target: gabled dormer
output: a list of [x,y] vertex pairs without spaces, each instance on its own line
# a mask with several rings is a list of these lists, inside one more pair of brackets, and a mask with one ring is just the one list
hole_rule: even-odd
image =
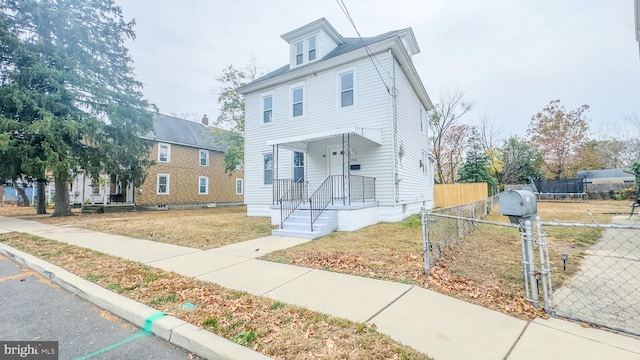
[[292,69],[321,59],[339,45],[345,43],[344,39],[330,24],[324,17],[280,36],[290,44],[290,68]]

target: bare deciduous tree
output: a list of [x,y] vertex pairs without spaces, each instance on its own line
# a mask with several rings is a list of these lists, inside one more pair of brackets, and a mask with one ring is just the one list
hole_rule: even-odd
[[457,91],[441,98],[429,115],[429,122],[432,144],[432,154],[435,159],[435,177],[441,183],[454,182],[457,172],[457,168],[462,162],[462,154],[466,140],[462,135],[468,135],[468,127],[463,127],[467,132],[454,133],[460,119],[471,110],[473,104],[463,101],[463,92]]

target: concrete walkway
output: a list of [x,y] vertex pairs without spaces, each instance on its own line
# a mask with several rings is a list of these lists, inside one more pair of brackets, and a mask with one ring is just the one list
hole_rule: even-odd
[[540,359],[640,359],[640,340],[634,337],[583,327],[577,324],[557,319],[537,319],[531,323],[415,286],[348,275],[259,260],[257,258],[269,252],[297,245],[308,240],[276,237],[272,236],[204,251],[196,249],[74,228],[46,225],[31,221],[0,217],[0,233],[12,231],[27,233],[98,251],[250,293],[305,307],[309,309],[359,322],[375,323],[379,331],[437,359],[502,359],[517,360]]

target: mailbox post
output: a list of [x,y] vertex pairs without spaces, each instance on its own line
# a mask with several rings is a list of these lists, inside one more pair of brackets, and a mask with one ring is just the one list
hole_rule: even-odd
[[537,277],[538,273],[536,270],[533,246],[534,241],[533,230],[533,222],[537,216],[537,204],[535,194],[527,190],[508,190],[503,192],[499,196],[500,211],[503,216],[508,216],[511,222],[518,224],[522,241],[523,267],[523,273],[527,297],[534,307],[539,308],[539,301]]

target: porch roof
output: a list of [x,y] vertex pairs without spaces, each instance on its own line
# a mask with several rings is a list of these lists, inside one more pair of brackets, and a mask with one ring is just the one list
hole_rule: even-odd
[[306,152],[308,143],[314,141],[321,140],[348,134],[359,136],[379,145],[382,145],[382,129],[355,127],[349,127],[347,128],[335,129],[290,137],[271,140],[266,143],[270,146],[277,145],[292,150]]

